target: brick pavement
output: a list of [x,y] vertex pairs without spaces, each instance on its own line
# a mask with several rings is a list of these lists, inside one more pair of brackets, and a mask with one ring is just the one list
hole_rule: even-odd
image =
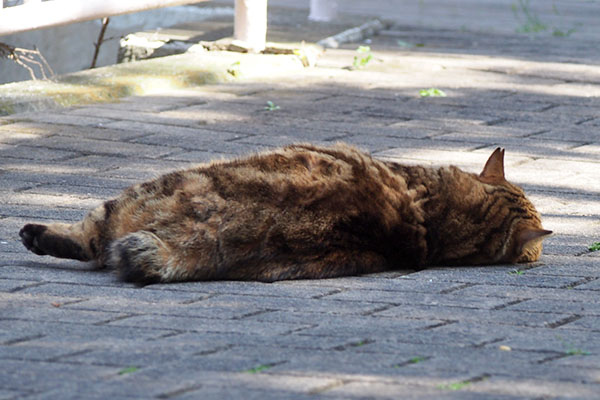
[[[514,53],[488,50],[519,42],[520,36],[453,31],[456,41],[447,41],[448,31],[395,26],[372,39],[373,59],[364,69],[349,71],[358,43],[325,53],[317,67],[292,76],[210,85],[125,99],[121,102],[7,116],[0,119],[0,399],[115,399],[158,398],[179,399],[362,398],[509,399],[598,398],[600,391],[600,252],[588,252],[588,246],[600,240],[600,113],[600,69],[592,54],[582,58],[573,38],[543,38],[521,42]],[[233,282],[190,283],[136,287],[116,281],[114,275],[77,262],[41,258],[25,251],[17,239],[18,228],[27,221],[79,220],[87,210],[132,183],[195,162],[236,155],[296,141],[327,143],[340,140],[354,143],[381,158],[436,165],[452,163],[477,173],[494,147],[507,147],[506,172],[508,179],[522,185],[543,214],[545,227],[554,230],[540,262],[531,265],[433,269],[327,280],[273,283]],[[444,90],[448,97],[420,98],[418,90],[433,87]],[[397,40],[408,42],[425,36],[424,48],[399,48]],[[576,63],[553,62],[544,50],[550,48]],[[266,101],[273,101],[281,109],[265,111]]]

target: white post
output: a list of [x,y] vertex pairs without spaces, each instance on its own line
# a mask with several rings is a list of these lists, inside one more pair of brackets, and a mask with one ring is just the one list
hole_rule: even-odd
[[335,19],[337,15],[338,7],[337,0],[310,0],[310,9],[309,20],[323,22],[327,22],[331,21]]
[[247,48],[251,51],[255,52],[259,52],[265,49],[266,43],[267,21],[267,0],[235,0],[235,7],[234,32],[234,39],[239,42],[242,47]]

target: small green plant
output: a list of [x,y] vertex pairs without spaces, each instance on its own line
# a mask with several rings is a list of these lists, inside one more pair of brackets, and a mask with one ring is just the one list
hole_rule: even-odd
[[451,390],[453,391],[460,390],[474,383],[483,381],[487,380],[490,376],[489,374],[483,374],[483,375],[469,379],[465,380],[436,386],[438,389],[447,390]]
[[237,62],[232,63],[227,70],[227,74],[228,73],[234,77],[238,78],[241,74],[240,65],[240,61],[235,61]]
[[314,52],[309,51],[309,49],[301,48],[299,49],[293,49],[293,54],[299,58],[302,63],[304,67],[314,66],[316,61],[315,57]]
[[406,365],[415,364],[425,361],[429,358],[428,357],[416,356],[412,358],[408,360],[408,361],[393,365],[394,368],[400,368],[406,366]]
[[537,14],[532,11],[530,5],[530,0],[517,0],[517,2],[512,4],[511,7],[516,19],[523,24],[518,28],[517,27],[517,32],[522,33],[536,33],[547,30],[547,25],[542,22],[539,18]]
[[439,89],[435,88],[431,88],[427,89],[423,89],[419,91],[419,95],[422,97],[445,97],[447,96],[445,92]]
[[582,355],[586,356],[591,355],[591,353],[587,351],[575,348],[571,348],[566,351],[566,354],[570,356],[578,355]]
[[124,375],[128,374],[133,373],[139,370],[139,368],[137,367],[131,366],[133,367],[128,367],[123,369],[118,372],[118,375]]
[[453,391],[460,390],[471,384],[473,382],[467,381],[459,381],[461,382],[456,382],[437,386],[438,389],[447,390],[451,390]]
[[591,353],[585,350],[583,350],[574,346],[573,344],[569,343],[560,336],[556,336],[558,340],[562,343],[565,349],[565,354],[568,356],[572,356],[581,355],[586,356],[591,355]]
[[242,372],[246,373],[253,374],[261,372],[269,369],[273,367],[273,365],[269,364],[262,364],[252,368],[248,369]]
[[372,56],[370,47],[368,46],[359,46],[356,51],[359,55],[354,56],[353,67],[353,69],[358,69],[366,67],[368,63],[372,60]]
[[600,251],[600,242],[596,242],[594,243],[588,247],[588,250],[591,252]]
[[575,28],[571,28],[566,31],[563,31],[557,28],[554,28],[553,32],[553,36],[558,37],[567,37],[571,35],[572,33],[576,32],[576,29]]
[[508,272],[509,274],[514,275],[523,275],[524,273],[524,271],[522,270],[514,269],[516,270],[512,270]]
[[271,101],[267,101],[267,105],[264,109],[268,111],[273,111],[278,110],[281,108],[277,105],[276,105]]
[[408,360],[408,363],[411,364],[416,364],[426,360],[426,358],[425,357],[417,356]]

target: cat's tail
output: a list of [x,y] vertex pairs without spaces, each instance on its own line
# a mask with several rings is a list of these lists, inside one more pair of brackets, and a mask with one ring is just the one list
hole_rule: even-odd
[[120,279],[142,285],[163,282],[171,282],[191,280],[202,280],[207,278],[202,275],[204,269],[198,267],[195,258],[185,259],[165,241],[160,238],[152,232],[142,230],[130,233],[111,242],[108,247],[106,265],[116,269]]
[[113,241],[109,246],[108,250],[107,265],[116,269],[119,276],[123,281],[134,282],[140,284],[148,284],[166,281],[164,274],[165,260],[168,256],[169,251],[165,244],[153,233],[146,231],[140,231],[131,233]]

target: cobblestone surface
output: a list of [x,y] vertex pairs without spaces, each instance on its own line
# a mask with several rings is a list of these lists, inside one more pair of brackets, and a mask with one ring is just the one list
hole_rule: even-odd
[[[126,99],[119,103],[16,115],[0,118],[0,399],[132,399],[141,398],[196,399],[366,398],[439,399],[597,399],[600,392],[600,254],[587,248],[600,240],[600,112],[600,68],[590,52],[583,57],[577,38],[541,37],[414,28],[397,25],[370,40],[373,58],[363,69],[350,70],[358,43],[325,53],[317,67],[288,78],[206,86]],[[297,141],[328,143],[342,140],[359,146],[382,158],[429,165],[454,164],[477,173],[495,146],[506,147],[506,178],[523,186],[543,214],[544,226],[554,231],[541,260],[533,265],[430,269],[327,280],[272,283],[220,282],[155,285],[139,288],[117,281],[114,275],[81,263],[39,257],[26,252],[18,240],[17,230],[27,221],[77,221],[89,209],[132,183],[195,162],[237,155]],[[433,87],[446,91],[447,97],[419,97],[419,90]],[[425,44],[421,47],[398,46],[398,41]],[[266,101],[272,101],[281,109],[265,111]]]

